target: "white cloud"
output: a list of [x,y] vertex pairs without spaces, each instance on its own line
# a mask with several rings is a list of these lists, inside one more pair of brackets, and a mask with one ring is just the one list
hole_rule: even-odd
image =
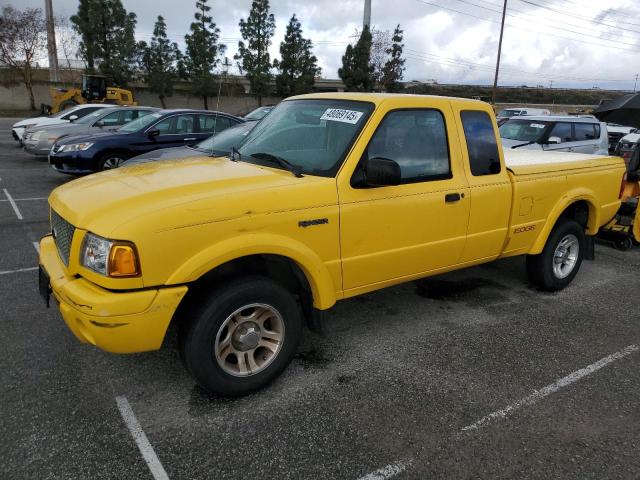
[[[510,0],[503,47],[501,84],[548,84],[552,79],[555,85],[612,88],[632,88],[635,75],[640,72],[640,14],[634,0]],[[492,83],[498,41],[501,0],[424,0],[442,7],[436,7],[417,0],[373,0],[372,22],[378,28],[391,31],[399,22],[404,29],[407,58],[406,79],[436,79],[443,83]],[[271,0],[278,27],[271,51],[276,56],[289,18],[295,12],[301,21],[306,35],[314,40],[316,55],[326,77],[336,78],[345,46],[354,30],[361,25],[364,0]],[[180,44],[193,18],[195,0],[122,0],[126,8],[138,14],[138,38],[150,38],[156,16],[160,14],[165,17],[170,35]],[[239,18],[247,16],[252,0],[210,0],[213,15],[229,48],[228,56],[233,57],[240,35],[238,27]],[[77,0],[56,0],[54,7],[59,14],[72,15],[77,7]],[[18,0],[20,6],[41,6],[41,0]],[[589,19],[607,24],[592,23]]]

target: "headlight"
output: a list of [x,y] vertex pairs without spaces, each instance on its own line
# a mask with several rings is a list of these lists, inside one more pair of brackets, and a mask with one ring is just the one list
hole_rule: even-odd
[[83,151],[88,149],[95,143],[88,142],[86,143],[80,143],[63,145],[59,151],[62,152]]
[[38,125],[35,123],[33,124],[29,124],[21,126],[15,127],[18,128],[22,128],[27,129],[29,128]]
[[134,244],[130,242],[109,240],[88,232],[84,238],[81,253],[81,264],[85,267],[95,272],[105,276],[114,277],[135,277],[140,275],[140,271],[136,248]]

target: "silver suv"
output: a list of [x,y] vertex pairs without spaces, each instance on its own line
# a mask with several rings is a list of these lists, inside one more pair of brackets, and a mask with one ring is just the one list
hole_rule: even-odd
[[608,136],[606,123],[599,122],[596,118],[567,116],[534,116],[530,117],[511,118],[499,128],[501,136],[503,148],[519,148],[604,155],[608,155]]

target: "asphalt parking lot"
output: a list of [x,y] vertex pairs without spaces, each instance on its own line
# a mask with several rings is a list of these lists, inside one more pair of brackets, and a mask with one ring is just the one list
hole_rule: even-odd
[[71,179],[52,171],[44,161],[21,151],[8,132],[13,119],[0,119],[0,317],[4,328],[0,340],[0,385],[2,389],[0,436],[0,477],[14,479],[161,478],[182,479],[373,479],[398,478],[640,478],[640,248],[624,253],[597,244],[597,261],[585,263],[571,287],[557,294],[542,294],[527,284],[523,259],[511,259],[415,283],[411,283],[342,302],[328,314],[324,336],[308,333],[292,365],[274,384],[259,393],[233,400],[208,396],[197,387],[179,362],[175,337],[170,335],[161,351],[119,357],[76,342],[53,308],[46,310],[37,292],[36,241],[49,230],[46,198],[52,189]]

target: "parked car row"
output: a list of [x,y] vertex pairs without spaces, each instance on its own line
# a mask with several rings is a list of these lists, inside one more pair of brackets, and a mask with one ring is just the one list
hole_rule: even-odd
[[[12,125],[13,137],[22,144],[26,151],[35,155],[48,156],[49,162],[55,170],[66,174],[81,175],[119,167],[134,157],[156,151],[168,149],[172,152],[144,157],[142,161],[200,155],[204,152],[221,155],[229,153],[243,138],[257,121],[250,118],[242,118],[221,112],[186,109],[163,110],[151,107],[122,106],[87,104],[70,109],[58,115],[27,119]],[[260,112],[254,111],[249,114],[258,117],[266,115],[271,107],[264,107]],[[218,142],[218,135],[228,130],[232,131],[220,137]]]

